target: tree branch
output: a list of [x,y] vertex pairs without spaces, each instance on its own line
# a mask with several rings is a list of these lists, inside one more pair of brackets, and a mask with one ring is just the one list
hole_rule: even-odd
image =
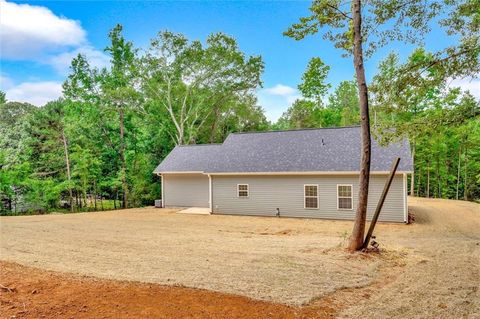
[[336,11],[346,18],[352,20],[352,18],[338,8],[332,5],[328,4],[327,5],[327,6]]

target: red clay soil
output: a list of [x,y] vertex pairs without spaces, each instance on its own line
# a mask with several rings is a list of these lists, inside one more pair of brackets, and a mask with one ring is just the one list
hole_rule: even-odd
[[161,285],[98,279],[53,272],[23,266],[14,263],[0,262],[0,318],[73,318],[77,319],[92,318],[232,318],[335,318],[339,305],[325,297],[320,304],[318,302],[311,306],[300,308],[291,307],[286,305],[259,301],[244,297],[203,290]]

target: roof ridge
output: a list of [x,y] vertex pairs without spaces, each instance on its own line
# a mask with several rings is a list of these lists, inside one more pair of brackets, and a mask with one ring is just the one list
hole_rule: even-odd
[[228,135],[246,134],[250,134],[271,133],[289,132],[304,131],[324,130],[329,129],[343,129],[354,128],[358,128],[361,126],[359,125],[350,125],[352,126],[333,127],[313,128],[306,128],[294,129],[278,130],[262,131],[242,132],[233,132]]

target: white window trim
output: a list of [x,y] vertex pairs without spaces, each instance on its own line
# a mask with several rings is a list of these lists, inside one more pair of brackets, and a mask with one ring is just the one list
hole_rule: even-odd
[[[249,184],[241,183],[243,184],[237,184],[237,197],[240,198],[249,198]],[[239,193],[240,193],[239,186],[242,185],[246,185],[247,187],[247,191],[246,189],[247,195],[248,196],[240,196]]]
[[[336,197],[337,210],[344,211],[352,211],[354,206],[353,197],[354,192],[353,191],[353,184],[337,184],[336,188],[337,192],[337,199]],[[350,198],[351,200],[352,205],[350,206],[353,208],[340,208],[339,205],[339,198],[340,200],[339,193],[339,187],[341,186],[347,186],[351,187],[351,196],[349,197],[342,196],[342,198]]]
[[[304,184],[303,188],[304,194],[303,201],[304,205],[304,209],[308,209],[317,210],[319,209],[319,188],[318,184]],[[306,196],[307,198],[305,191],[305,187],[307,186],[313,186],[317,187],[317,197],[316,195],[317,201],[317,207],[315,208],[310,207],[306,207]],[[310,197],[315,197],[313,196],[307,196]]]

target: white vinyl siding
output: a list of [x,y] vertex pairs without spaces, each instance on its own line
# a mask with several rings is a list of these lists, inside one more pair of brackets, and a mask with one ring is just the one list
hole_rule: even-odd
[[209,179],[207,175],[199,174],[164,174],[162,177],[162,187],[164,206],[175,207],[209,207]]
[[[244,175],[226,176],[212,175],[212,187],[213,213],[226,214],[270,216],[275,216],[278,208],[282,217],[297,217],[353,220],[355,216],[355,210],[337,210],[337,185],[352,185],[352,207],[354,208],[358,200],[358,174],[349,176],[343,175],[310,175],[282,176],[262,175],[250,176]],[[397,174],[394,179],[380,215],[379,221],[404,222],[404,207],[405,199],[403,179],[402,174]],[[382,192],[387,176],[388,175],[372,175],[370,179],[369,194],[367,212],[367,219],[371,219],[374,211]],[[318,185],[318,209],[305,209],[304,185]],[[238,200],[237,192],[231,191],[237,189],[237,184],[248,184],[250,190],[248,200]]]
[[352,210],[353,208],[353,185],[338,184],[337,187],[337,209],[340,210]]

